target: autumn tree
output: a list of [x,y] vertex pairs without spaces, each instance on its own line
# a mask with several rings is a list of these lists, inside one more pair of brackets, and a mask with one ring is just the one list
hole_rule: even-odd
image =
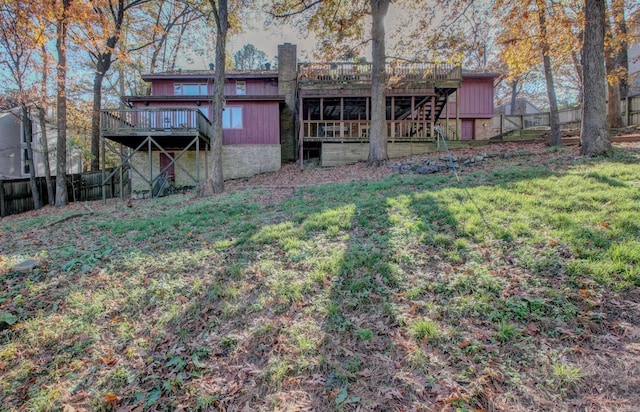
[[41,65],[40,70],[41,75],[40,84],[40,97],[37,101],[36,106],[40,128],[40,141],[42,152],[46,185],[49,205],[53,206],[55,203],[55,190],[51,174],[48,134],[47,111],[49,103],[48,86],[50,67],[50,60],[49,52],[45,44],[40,44]]
[[612,0],[610,3],[608,17],[606,21],[605,48],[605,56],[607,76],[608,94],[608,105],[607,110],[609,126],[614,128],[618,128],[624,125],[622,117],[621,106],[621,99],[627,97],[628,93],[628,77],[629,65],[628,50],[629,46],[634,40],[632,35],[628,32],[625,14],[628,8],[625,0]]
[[30,84],[29,75],[34,69],[34,57],[38,52],[38,48],[46,42],[43,28],[38,26],[34,16],[40,12],[36,3],[22,2],[3,2],[0,6],[0,55],[7,67],[15,86],[12,94],[19,105],[21,126],[27,153],[27,163],[29,171],[29,178],[34,206],[36,210],[41,208],[41,202],[35,177],[36,171],[34,160],[31,108],[36,99],[36,94],[34,86]]
[[67,136],[67,68],[67,53],[68,31],[69,25],[73,15],[72,4],[72,0],[56,0],[53,4],[52,12],[56,27],[57,76],[56,81],[57,135],[56,158],[57,162],[56,167],[56,193],[55,206],[60,207],[68,205],[68,196],[66,184]]
[[571,20],[566,14],[562,4],[545,0],[529,0],[513,1],[497,0],[493,10],[501,12],[511,24],[504,26],[498,42],[501,46],[500,54],[509,67],[511,77],[527,72],[541,62],[545,79],[550,113],[551,143],[556,146],[561,144],[559,117],[554,76],[554,69],[571,59],[571,50],[577,47],[573,29],[576,22]]
[[100,148],[100,112],[102,105],[102,97],[103,83],[105,76],[118,56],[116,47],[121,39],[126,16],[131,10],[149,1],[150,0],[94,0],[90,2],[94,13],[89,16],[89,20],[85,22],[84,27],[86,31],[85,40],[88,46],[87,50],[94,68],[93,89],[93,102],[91,136],[91,171],[99,170]]
[[582,120],[580,137],[581,145],[581,153],[588,156],[596,156],[604,154],[611,150],[611,144],[606,115],[606,95],[605,54],[604,50],[606,19],[604,2],[600,0],[585,0],[585,22],[582,59],[583,65],[583,88]]
[[256,48],[253,44],[245,44],[242,48],[233,54],[234,69],[239,70],[254,70],[262,68],[264,64],[269,61],[265,52]]

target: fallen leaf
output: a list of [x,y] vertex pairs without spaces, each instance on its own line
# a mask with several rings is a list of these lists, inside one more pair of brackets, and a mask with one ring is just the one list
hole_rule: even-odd
[[458,347],[462,349],[470,345],[471,343],[472,342],[468,339],[466,339],[463,341],[458,343]]
[[106,394],[104,398],[106,402],[110,403],[114,403],[118,401],[119,399],[116,395],[112,394]]
[[600,226],[605,228],[609,226],[609,223],[604,221],[600,223]]
[[117,359],[113,358],[100,357],[99,359],[101,363],[102,363],[108,366],[112,366],[116,364],[118,361]]

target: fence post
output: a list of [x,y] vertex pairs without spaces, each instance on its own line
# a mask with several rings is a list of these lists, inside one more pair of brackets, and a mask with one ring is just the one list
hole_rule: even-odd
[[4,180],[0,180],[0,217],[4,217],[6,216],[5,197],[4,184]]

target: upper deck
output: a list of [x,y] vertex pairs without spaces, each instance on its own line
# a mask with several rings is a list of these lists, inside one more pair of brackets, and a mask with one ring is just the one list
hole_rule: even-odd
[[[444,63],[393,63],[385,64],[385,78],[391,89],[395,87],[405,89],[415,88],[420,89],[438,88],[449,89],[460,87],[462,80],[462,66]],[[372,77],[372,63],[299,63],[298,68],[298,88],[303,89],[329,89],[334,88],[338,85],[343,89],[361,89],[370,88]]]

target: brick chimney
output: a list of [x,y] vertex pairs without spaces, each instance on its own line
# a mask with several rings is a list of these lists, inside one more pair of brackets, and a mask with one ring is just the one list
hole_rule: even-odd
[[295,125],[296,105],[297,69],[297,46],[290,43],[285,43],[278,46],[278,94],[285,96],[285,106],[281,112],[280,117],[280,137],[282,156],[282,161],[295,161],[295,156],[296,138],[295,133],[296,129]]

